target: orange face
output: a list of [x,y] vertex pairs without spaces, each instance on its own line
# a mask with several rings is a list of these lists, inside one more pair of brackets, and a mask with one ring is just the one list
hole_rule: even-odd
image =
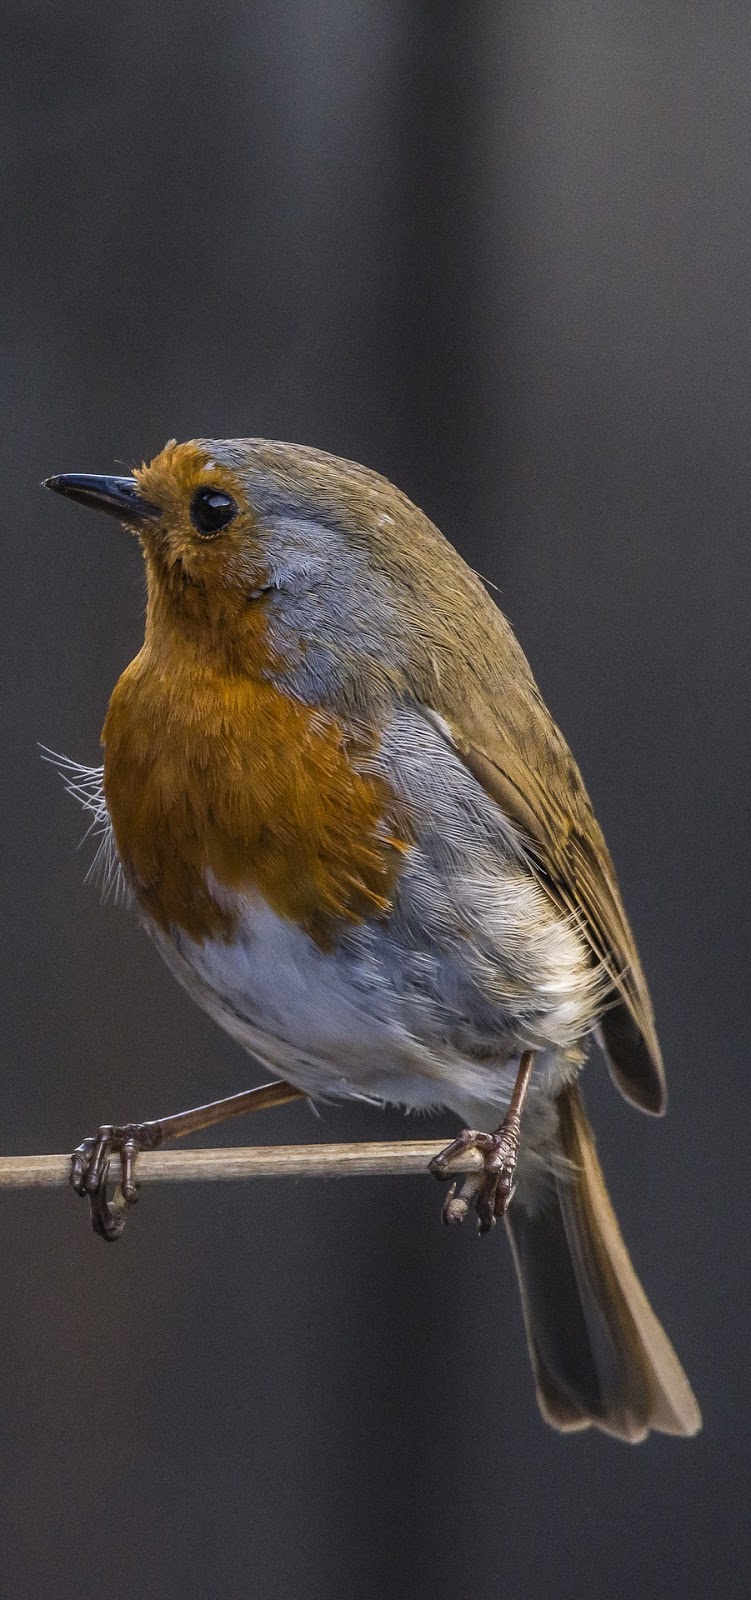
[[212,460],[207,451],[192,441],[179,444],[171,440],[150,464],[134,471],[139,493],[162,513],[160,518],[142,523],[139,532],[152,579],[176,595],[189,587],[206,592],[222,592],[228,602],[234,589],[246,600],[250,589],[261,586],[265,577],[258,539],[258,520],[249,504],[240,476],[227,466]]

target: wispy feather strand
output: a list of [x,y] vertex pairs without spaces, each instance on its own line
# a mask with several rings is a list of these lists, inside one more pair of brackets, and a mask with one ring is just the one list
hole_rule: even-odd
[[84,880],[99,885],[103,902],[112,899],[115,904],[127,904],[130,897],[117,852],[103,788],[103,767],[88,767],[40,745],[43,759],[54,766],[62,779],[66,792],[78,802],[91,819],[81,842],[81,847],[90,839],[96,842],[96,850]]

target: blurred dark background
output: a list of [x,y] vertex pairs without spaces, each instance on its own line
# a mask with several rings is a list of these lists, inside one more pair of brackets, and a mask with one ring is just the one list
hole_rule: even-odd
[[[155,1115],[245,1087],[263,1076],[178,990],[134,922],[84,885],[83,819],[39,757],[37,741],[93,763],[109,690],[141,640],[143,597],[138,549],[116,528],[41,493],[40,477],[61,470],[109,471],[153,455],[169,436],[260,434],[312,443],[383,470],[420,503],[499,589],[548,700],[578,755],[616,859],[653,988],[672,1093],[667,1123],[639,1118],[612,1091],[598,1060],[587,1073],[587,1095],[626,1240],[704,1404],[705,1432],[692,1443],[655,1438],[636,1451],[591,1433],[561,1440],[538,1420],[506,1240],[441,1229],[439,1189],[417,1179],[148,1190],[117,1249],[93,1238],[83,1206],[61,1192],[1,1197],[0,1484],[3,1594],[49,1599],[107,1588],[127,1600],[433,1597],[740,1596],[748,1593],[749,1369],[748,693],[751,16],[747,2],[495,4],[153,0],[95,9],[87,0],[5,0],[2,471],[3,954],[2,1151],[67,1150],[102,1120]],[[228,1130],[227,1142],[388,1137],[408,1130],[397,1113],[297,1106]]]

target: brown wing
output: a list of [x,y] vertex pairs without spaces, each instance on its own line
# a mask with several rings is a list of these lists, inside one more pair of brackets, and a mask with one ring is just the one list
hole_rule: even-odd
[[[514,633],[477,578],[429,520],[387,481],[361,467],[303,447],[245,440],[245,455],[282,484],[285,497],[365,537],[372,569],[400,596],[401,612],[397,656],[408,646],[402,689],[432,715],[486,791],[518,827],[531,866],[557,906],[577,920],[594,956],[612,976],[612,1002],[600,1024],[613,1076],[626,1097],[647,1111],[662,1112],[665,1104],[664,1076],[648,991],[620,895],[614,869],[575,762],[545,706]],[[390,656],[383,682],[400,681]]]
[[539,880],[559,908],[576,919],[598,962],[602,963],[612,979],[612,999],[600,1024],[612,1076],[625,1097],[646,1111],[661,1115],[666,1106],[666,1085],[649,993],[618,887],[615,870],[574,759],[531,682],[527,682],[535,699],[528,705],[523,738],[504,727],[501,717],[465,708],[449,725],[456,748],[472,774],[521,832],[523,847]]

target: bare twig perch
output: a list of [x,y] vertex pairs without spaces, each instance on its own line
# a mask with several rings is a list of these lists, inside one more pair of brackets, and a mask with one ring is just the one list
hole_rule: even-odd
[[[279,1146],[169,1151],[145,1151],[138,1157],[137,1174],[139,1182],[227,1181],[254,1178],[321,1177],[427,1174],[430,1160],[445,1149],[445,1141],[406,1141]],[[70,1181],[71,1155],[50,1155],[0,1157],[0,1188],[63,1187]],[[483,1170],[481,1153],[471,1149],[451,1163],[451,1172],[459,1174]]]

